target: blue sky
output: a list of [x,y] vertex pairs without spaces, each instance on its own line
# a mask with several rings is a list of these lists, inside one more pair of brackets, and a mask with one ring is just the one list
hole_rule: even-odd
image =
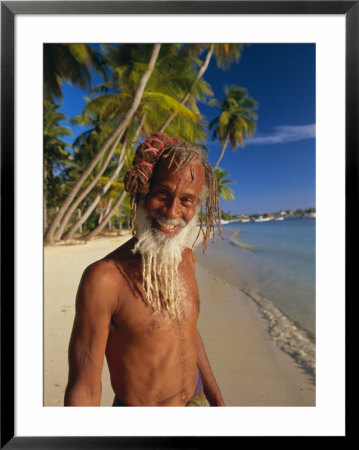
[[[234,214],[245,214],[262,213],[290,209],[315,207],[315,44],[246,44],[239,62],[226,71],[218,69],[213,58],[205,76],[217,99],[222,100],[225,86],[238,85],[247,89],[250,96],[258,102],[258,113],[257,130],[252,140],[246,140],[244,149],[240,148],[234,152],[228,147],[219,167],[229,172],[227,177],[236,181],[230,185],[235,194],[235,199],[229,203],[221,200],[221,208]],[[64,103],[60,110],[69,118],[81,113],[84,103],[84,92],[64,84]],[[220,142],[211,140],[210,132],[206,144],[210,150],[208,156],[213,166],[220,152]],[[218,109],[199,103],[199,109],[209,123],[218,113]],[[73,129],[75,137],[82,130],[78,128]]]

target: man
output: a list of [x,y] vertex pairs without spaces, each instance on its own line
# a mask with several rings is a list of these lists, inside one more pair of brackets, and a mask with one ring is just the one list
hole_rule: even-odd
[[[210,367],[197,326],[199,310],[199,295],[195,274],[193,247],[200,233],[203,237],[203,249],[210,234],[214,232],[214,211],[219,208],[215,178],[204,153],[162,133],[157,133],[138,146],[133,169],[126,174],[125,185],[131,197],[133,238],[101,260],[91,265],[85,270],[79,286],[76,303],[76,314],[69,349],[69,380],[65,395],[65,406],[99,406],[101,397],[101,377],[105,353],[107,359],[115,398],[113,406],[205,406],[207,400],[211,406],[224,406],[223,399]],[[206,228],[196,225],[203,202],[206,206]]]

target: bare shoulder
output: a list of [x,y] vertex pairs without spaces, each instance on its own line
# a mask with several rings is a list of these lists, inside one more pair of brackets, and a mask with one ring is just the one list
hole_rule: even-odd
[[113,310],[116,306],[118,298],[123,282],[123,277],[120,270],[122,266],[126,265],[128,260],[133,257],[130,250],[131,246],[127,242],[103,258],[89,265],[84,271],[81,279],[77,298],[78,304],[89,303],[98,303]]
[[79,286],[77,294],[76,303],[78,311],[85,309],[95,311],[99,309],[104,310],[111,310],[115,307],[117,294],[116,279],[116,275],[112,264],[102,260],[93,263],[84,270]]
[[116,274],[115,266],[113,262],[109,260],[102,259],[91,264],[84,270],[82,277],[81,284],[89,285],[93,288],[97,286],[103,287],[104,284],[113,283],[115,282]]
[[121,261],[126,259],[126,250],[121,246],[110,254],[86,267],[82,275],[77,295],[77,307],[100,306],[102,308],[114,310],[117,302],[119,292],[121,288],[121,272],[119,268]]

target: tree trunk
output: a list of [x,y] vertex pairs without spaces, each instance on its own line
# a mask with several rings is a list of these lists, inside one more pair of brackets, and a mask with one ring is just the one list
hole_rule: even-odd
[[104,172],[108,166],[116,149],[119,142],[123,135],[124,129],[118,136],[115,141],[112,147],[107,156],[105,161],[99,171],[94,178],[89,184],[79,195],[73,202],[68,209],[61,222],[58,228],[54,234],[54,240],[60,240],[63,234],[64,230],[70,219],[73,213],[80,203],[83,201],[96,185],[99,179]]
[[43,231],[45,233],[47,229],[48,225],[47,214],[47,193],[46,189],[47,173],[47,162],[45,158],[44,159],[44,168],[43,183],[44,187],[43,202],[43,212],[44,216]]
[[[181,99],[181,104],[184,105],[186,104],[193,90],[199,79],[201,79],[203,75],[207,69],[214,51],[214,44],[211,44],[209,49],[206,55],[206,57],[200,69],[197,74],[195,79],[190,89],[185,96]],[[167,119],[161,127],[159,131],[164,132],[165,130],[172,121],[176,116],[178,112],[173,112],[171,116]]]
[[45,241],[51,243],[54,239],[54,234],[59,225],[61,220],[77,194],[85,180],[87,179],[98,162],[105,153],[109,147],[121,133],[123,134],[136,111],[140,103],[145,88],[157,60],[161,46],[161,44],[155,44],[152,53],[148,67],[141,79],[132,103],[124,118],[120,123],[105,141],[98,152],[77,182],[67,197],[51,224],[45,236]]
[[125,150],[125,143],[122,150],[122,154],[119,160],[116,168],[111,177],[107,182],[100,192],[91,203],[91,204],[87,209],[80,219],[73,225],[69,231],[63,238],[65,240],[70,240],[73,236],[78,228],[84,223],[99,203],[112,184],[112,183],[118,176],[125,162],[125,158],[124,154]]
[[124,190],[109,213],[105,216],[102,222],[97,227],[84,237],[85,240],[90,240],[94,238],[97,234],[101,232],[106,225],[110,220],[116,211],[116,209],[120,206],[124,199],[127,194],[128,193]]
[[43,205],[43,212],[44,218],[43,223],[44,221],[43,225],[43,229],[46,230],[47,228],[47,216],[46,199],[44,194]]
[[59,210],[48,229],[45,235],[45,241],[49,243],[53,242],[56,229],[60,226],[60,222],[66,212],[80,189],[82,185],[90,175],[92,171],[95,167],[98,162],[101,158],[106,152],[111,144],[122,131],[123,130],[122,121],[118,126],[104,142],[100,148],[100,150],[87,167],[66,198],[61,206]]
[[119,219],[118,223],[119,227],[119,234],[121,234],[122,230],[122,219],[121,221],[122,217],[121,218],[122,214],[122,212],[120,208],[119,210]]
[[98,224],[101,223],[102,220],[104,216],[104,210],[102,207],[102,210],[99,216],[98,220]]
[[[81,209],[79,208],[77,209],[78,215],[78,219],[81,220]],[[81,222],[79,227],[78,228],[80,233],[82,233],[82,222]]]
[[101,220],[99,220],[98,224],[102,223],[103,219],[106,217],[109,212],[111,208],[111,206],[114,200],[113,196],[112,198],[110,198],[108,202],[104,211],[104,213],[102,217],[101,216]]
[[213,166],[213,170],[218,167],[219,164],[221,160],[222,159],[229,141],[229,134],[227,134],[226,139],[222,147],[221,153],[220,154],[214,167]]
[[[68,233],[64,236],[64,240],[70,240],[73,236],[76,231],[87,219],[111,186],[113,181],[118,177],[121,170],[124,165],[126,158],[125,154],[126,148],[126,143],[124,143],[121,152],[121,156],[118,162],[118,164],[114,172],[101,191],[96,197],[93,201],[89,207],[82,216],[79,221],[74,224]],[[146,114],[144,114],[141,119],[140,123],[133,138],[133,141],[136,141],[139,135],[140,131],[143,126],[145,120]]]

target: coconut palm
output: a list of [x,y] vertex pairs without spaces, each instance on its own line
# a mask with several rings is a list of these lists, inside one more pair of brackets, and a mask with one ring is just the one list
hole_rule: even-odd
[[[68,176],[67,187],[72,188],[76,183],[96,155],[103,142],[111,130],[111,126],[101,119],[87,120],[87,124],[92,127],[77,137],[73,144],[74,154],[74,160],[68,171]],[[68,209],[64,215],[60,225],[54,236],[54,239],[60,239],[69,222],[73,222],[74,212],[79,208],[82,202],[84,208],[90,207],[95,196],[100,194],[100,187],[97,180],[101,179],[102,174],[112,170],[114,164],[120,164],[121,156],[121,145],[118,145],[120,139],[117,139],[113,145],[117,149],[114,153],[115,162],[112,159],[112,154],[104,153],[95,166],[93,170],[83,184],[81,193],[79,193],[75,200]],[[76,229],[80,227],[84,221],[84,214],[76,218],[81,222]],[[73,124],[78,122],[78,118],[76,117],[72,119]]]
[[122,192],[117,196],[116,201],[113,205],[109,212],[105,215],[103,219],[94,230],[93,230],[84,237],[85,240],[89,240],[93,239],[96,235],[100,233],[107,224],[116,213],[121,204],[125,201],[126,197],[128,197],[128,193],[124,190],[122,190]]
[[[122,192],[118,192],[116,196],[109,198],[108,204],[106,210],[103,215],[96,228],[95,228],[83,237],[87,241],[92,239],[100,233],[110,221],[115,214],[121,216],[120,208],[127,218],[127,228],[130,228],[130,218],[131,212],[130,201],[129,196],[126,191],[122,190]],[[115,205],[112,201],[116,200]]]
[[69,127],[61,125],[61,122],[67,121],[66,116],[58,111],[59,106],[54,104],[48,100],[44,100],[44,107],[43,145],[44,157],[44,227],[46,230],[47,224],[47,210],[48,206],[56,207],[58,202],[62,198],[63,188],[62,186],[63,180],[57,173],[61,172],[64,166],[69,163],[71,156],[66,149],[68,144],[60,138],[64,136],[72,136],[72,132]]
[[44,97],[52,101],[56,98],[62,101],[62,83],[64,81],[84,89],[91,87],[91,68],[98,72],[102,73],[106,77],[104,66],[104,61],[101,53],[89,45],[85,44],[44,44]]
[[[141,130],[142,124],[140,124],[134,136],[130,135],[130,140],[126,139],[122,146],[120,154],[117,161],[116,167],[109,172],[113,173],[109,176],[100,177],[101,188],[95,197],[91,199],[91,202],[84,213],[79,219],[71,228],[68,233],[64,236],[64,240],[72,239],[75,233],[87,219],[101,201],[106,195],[107,192],[112,188],[109,196],[113,198],[117,196],[118,192],[114,192],[114,188],[118,190],[121,187],[121,194],[124,188],[123,182],[119,183],[117,180],[122,177],[120,173],[126,162],[129,161],[131,154],[133,157],[133,151],[132,142],[136,141]],[[109,200],[106,205],[112,205]],[[108,210],[104,217],[107,217]]]
[[[148,80],[150,77],[158,57],[161,46],[160,44],[154,44],[150,59],[150,60],[138,82],[137,89],[130,105],[130,106],[120,122],[102,144],[97,154],[93,159],[70,192],[50,226],[45,236],[45,240],[48,242],[52,242],[54,238],[55,232],[68,208],[73,206],[73,202],[83,183],[85,182],[100,159],[107,151],[112,144],[112,146],[107,156],[104,166],[103,171],[100,170],[97,175],[99,178],[107,167],[108,163],[116,149],[119,142],[136,112],[139,105]],[[67,223],[62,222],[61,225],[62,230],[58,234],[58,238],[61,238],[62,233]]]
[[[204,48],[207,50],[204,60],[200,62],[198,62],[200,67],[189,89],[181,99],[181,104],[186,105],[190,100],[193,94],[209,65],[213,54],[216,58],[217,66],[225,70],[229,68],[230,64],[234,61],[238,62],[242,49],[242,44],[192,44],[188,49],[190,55],[192,53],[198,56]],[[164,132],[177,115],[175,110],[166,120],[159,129],[160,132]]]
[[[179,119],[175,127],[171,130],[171,134],[193,143],[205,138],[204,125],[196,104],[196,100],[205,100],[207,96],[212,94],[207,83],[203,80],[197,84],[192,94],[191,100],[186,107],[180,100],[192,87],[197,73],[196,66],[197,58],[193,57],[186,46],[178,44],[164,44],[151,77],[147,85],[138,109],[134,118],[138,123],[143,115],[146,114],[146,120],[143,126],[143,132],[147,135],[159,130],[164,119],[174,113]],[[89,103],[84,110],[84,114],[95,113],[115,114],[119,115],[133,94],[136,85],[137,73],[143,69],[143,65],[146,60],[149,45],[122,45],[114,46],[108,45],[103,47],[103,51],[114,70],[116,76],[112,84],[107,83],[97,88],[103,93]]]
[[232,150],[236,150],[240,144],[243,149],[245,142],[245,138],[251,138],[256,129],[257,114],[254,112],[257,108],[257,102],[248,96],[247,90],[241,87],[234,86],[225,89],[225,97],[222,102],[212,98],[209,103],[211,106],[215,106],[220,109],[221,113],[210,122],[209,128],[213,130],[212,139],[219,138],[222,147],[221,152],[213,168],[218,167],[227,147],[228,143],[230,143]]
[[225,177],[229,176],[228,175],[228,171],[226,171],[218,167],[214,169],[214,173],[216,178],[218,191],[218,195],[228,202],[229,202],[234,199],[234,191],[227,185],[235,182],[236,181]]
[[[159,119],[162,123],[163,116],[169,115],[174,109],[178,112],[179,124],[172,134],[193,142],[197,142],[204,137],[203,131],[204,127],[203,121],[199,120],[200,115],[198,110],[191,111],[176,100],[173,95],[187,91],[196,73],[191,71],[192,59],[177,45],[163,45],[152,75],[148,82],[140,103],[131,121],[132,125],[138,120],[142,122],[137,127],[143,134],[152,133],[158,128]],[[123,112],[134,93],[139,76],[146,66],[144,63],[152,46],[146,45],[125,46],[125,59],[122,54],[123,46],[114,47],[110,45],[104,50],[116,74],[114,83],[105,83],[101,90],[112,90],[116,88],[115,83],[118,83],[118,92],[103,94],[90,101],[85,108],[81,118],[87,123],[92,117],[97,116],[104,118],[110,123]],[[55,239],[60,239],[68,222],[79,203],[84,200],[96,183],[95,178],[81,193],[69,208],[64,216],[58,229],[54,234]],[[195,94],[203,99],[206,94],[210,93],[205,82],[198,83]],[[119,165],[111,178],[101,191],[100,195],[104,195],[109,186],[121,169]],[[77,229],[75,224],[65,238],[70,239]],[[109,164],[113,152],[109,151],[103,167]],[[79,222],[83,222],[90,212],[89,210],[80,218]],[[94,209],[96,205],[89,207]],[[127,62],[129,52],[130,58]],[[114,145],[118,143],[118,138]]]

